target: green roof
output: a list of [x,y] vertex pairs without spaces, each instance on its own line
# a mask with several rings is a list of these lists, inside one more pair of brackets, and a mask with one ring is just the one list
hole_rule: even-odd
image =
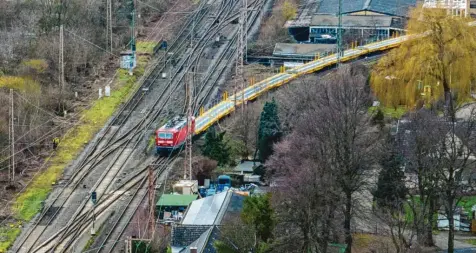
[[187,195],[167,194],[163,194],[160,198],[156,205],[157,206],[187,206],[193,201],[197,199],[198,195]]

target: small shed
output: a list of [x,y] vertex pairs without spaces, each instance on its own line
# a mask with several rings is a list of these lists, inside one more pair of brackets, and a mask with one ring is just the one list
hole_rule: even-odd
[[159,201],[156,204],[156,209],[159,215],[159,217],[163,217],[163,213],[166,212],[171,212],[175,211],[179,212],[183,212],[190,204],[191,203],[198,198],[198,195],[190,195],[168,194],[164,194],[160,197]]
[[234,169],[234,173],[235,172],[242,174],[252,174],[254,171],[254,169],[260,166],[261,166],[261,162],[255,161],[242,161],[241,163],[237,165]]

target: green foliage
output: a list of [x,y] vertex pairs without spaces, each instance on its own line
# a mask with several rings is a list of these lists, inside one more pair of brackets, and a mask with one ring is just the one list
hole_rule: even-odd
[[377,124],[381,126],[382,128],[384,125],[384,121],[385,117],[383,113],[379,108],[376,113],[372,118],[372,120],[373,124],[377,125]]
[[465,196],[458,202],[458,206],[463,207],[466,212],[470,214],[468,215],[473,218],[472,215],[472,208],[475,204],[476,206],[476,196]]
[[467,25],[468,19],[447,14],[446,10],[437,8],[415,8],[410,13],[410,18],[407,24],[408,34],[427,34],[405,42],[399,47],[391,51],[379,60],[375,66],[371,79],[371,84],[373,92],[385,106],[395,107],[403,105],[409,108],[413,108],[422,104],[427,104],[443,99],[444,93],[451,90],[452,94],[458,94],[458,102],[463,101],[469,97],[474,89],[472,80],[476,77],[476,71],[471,67],[476,64],[476,60],[473,56],[476,46],[476,37],[475,28]]
[[399,209],[406,199],[406,195],[408,191],[405,185],[405,176],[401,168],[402,162],[401,156],[397,152],[396,150],[391,150],[387,156],[382,159],[381,163],[382,169],[379,175],[377,185],[377,189],[374,193],[378,206],[381,207],[393,209]]
[[278,115],[278,110],[276,102],[274,97],[271,102],[266,102],[263,108],[260,118],[258,133],[258,143],[259,157],[262,162],[266,161],[269,156],[273,153],[272,146],[274,143],[278,141],[281,136],[281,126],[280,121]]
[[8,248],[12,245],[17,236],[21,233],[21,229],[12,224],[10,227],[0,227],[0,239],[1,237],[0,244],[0,252],[7,252]]
[[240,159],[244,153],[248,152],[248,148],[242,140],[233,138],[230,134],[225,134],[224,139],[230,152],[230,159],[233,163],[236,159]]
[[295,5],[291,2],[287,0],[286,0],[283,5],[282,8],[282,15],[285,20],[290,20],[295,18],[297,13],[297,9]]
[[249,197],[244,200],[242,214],[241,212],[241,217],[244,223],[253,226],[256,231],[256,236],[263,242],[268,242],[268,240],[272,238],[272,234],[275,224],[274,211],[271,206],[271,193],[261,195],[257,195]]
[[4,87],[7,88],[11,88],[19,91],[26,92],[34,93],[38,93],[41,91],[39,83],[29,78],[24,77],[10,76],[0,76],[0,88]]
[[205,142],[202,148],[203,155],[208,157],[218,162],[218,166],[222,166],[228,164],[230,161],[230,149],[227,144],[224,140],[225,132],[220,133],[216,133],[215,128],[211,126],[207,131],[205,138]]
[[237,253],[238,251],[224,242],[219,240],[216,240],[214,243],[214,248],[216,249],[217,253]]

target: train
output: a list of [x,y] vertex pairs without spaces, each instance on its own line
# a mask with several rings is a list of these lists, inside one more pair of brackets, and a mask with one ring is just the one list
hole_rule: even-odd
[[[188,127],[187,122],[187,117],[178,115],[168,121],[161,127],[156,131],[155,135],[156,153],[160,155],[167,155],[181,148],[185,143],[187,136]],[[192,117],[191,122],[191,132],[194,133],[195,129],[195,119],[196,118]]]

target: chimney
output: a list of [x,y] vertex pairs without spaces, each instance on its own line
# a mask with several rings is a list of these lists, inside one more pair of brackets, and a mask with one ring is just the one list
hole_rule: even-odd
[[190,247],[190,253],[198,253],[197,248],[198,247]]

